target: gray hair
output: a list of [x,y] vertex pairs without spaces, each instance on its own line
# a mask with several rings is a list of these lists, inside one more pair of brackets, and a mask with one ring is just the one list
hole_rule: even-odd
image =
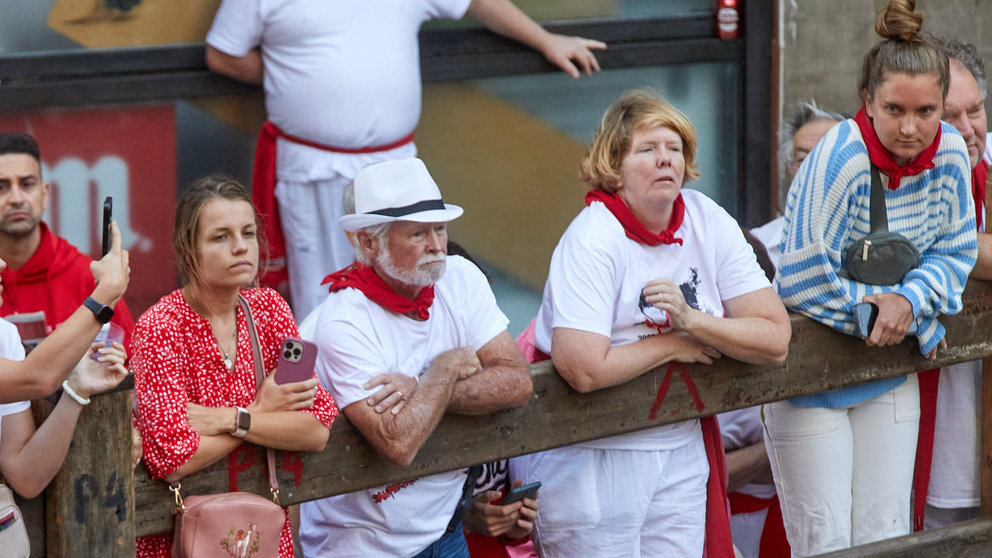
[[[388,232],[392,222],[387,222],[366,227],[357,232],[364,232],[375,238],[380,249],[384,249],[386,245]],[[366,265],[371,265],[372,261],[366,256],[359,243],[356,234],[352,236],[352,241],[355,251],[355,258],[357,262]]]
[[782,124],[779,134],[780,141],[779,150],[779,165],[781,176],[785,178],[787,183],[791,181],[790,173],[793,163],[792,158],[795,134],[806,124],[817,121],[829,121],[840,122],[850,117],[842,113],[821,109],[814,100],[799,102],[796,109]]
[[938,47],[949,59],[958,61],[971,73],[977,84],[982,99],[985,100],[987,95],[987,83],[984,64],[976,46],[969,43],[964,43],[952,38],[935,37],[934,40]]

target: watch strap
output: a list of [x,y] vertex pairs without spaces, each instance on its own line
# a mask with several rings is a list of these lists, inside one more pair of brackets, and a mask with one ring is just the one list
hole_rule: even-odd
[[[246,409],[242,407],[236,407],[235,430],[232,435],[239,438],[243,438],[248,432],[250,425],[250,415]],[[249,424],[246,426],[242,426],[242,415],[248,415],[249,419]]]
[[105,324],[109,322],[115,314],[112,308],[97,301],[91,297],[87,297],[83,302],[83,306],[91,311],[100,323]]

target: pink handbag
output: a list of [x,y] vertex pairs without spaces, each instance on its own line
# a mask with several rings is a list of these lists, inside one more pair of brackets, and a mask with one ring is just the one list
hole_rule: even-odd
[[[278,558],[282,530],[287,518],[285,511],[278,504],[278,482],[276,478],[273,449],[266,449],[272,500],[251,492],[232,492],[211,495],[189,496],[184,500],[180,494],[181,485],[176,483],[169,487],[175,496],[176,514],[172,554],[173,558]],[[255,326],[246,302],[239,295],[239,304],[242,308],[248,323],[254,360],[257,386],[261,385],[264,379],[262,359]]]

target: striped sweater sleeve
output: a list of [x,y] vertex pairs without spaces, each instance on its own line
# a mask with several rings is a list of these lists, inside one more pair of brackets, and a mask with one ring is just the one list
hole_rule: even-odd
[[868,294],[895,292],[908,298],[919,321],[918,337],[922,354],[928,353],[943,339],[945,332],[936,317],[955,313],[961,310],[961,295],[977,253],[974,207],[971,197],[969,159],[963,140],[953,127],[943,125],[941,143],[934,161],[935,167],[916,176],[903,178],[898,189],[885,191],[889,230],[905,235],[921,253],[921,265],[909,272],[901,284],[890,286],[867,285],[848,278],[843,270],[847,249],[870,232],[870,168],[867,152],[856,124],[849,119],[832,129],[804,162],[790,189],[786,208],[780,269],[775,286],[788,307],[848,334],[856,333],[852,307]]

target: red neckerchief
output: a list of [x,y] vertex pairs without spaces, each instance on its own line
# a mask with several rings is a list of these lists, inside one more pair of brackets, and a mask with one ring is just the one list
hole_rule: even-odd
[[424,320],[429,319],[429,309],[434,299],[434,286],[430,285],[423,288],[415,300],[411,300],[397,293],[383,281],[381,277],[369,266],[358,263],[353,264],[324,278],[321,284],[330,284],[329,292],[334,292],[350,287],[360,290],[367,298],[387,309],[402,314],[414,312],[419,319]]
[[675,233],[681,225],[684,218],[685,205],[680,192],[674,203],[671,219],[668,228],[659,234],[655,234],[648,230],[634,215],[622,199],[615,193],[609,193],[599,190],[591,190],[586,195],[584,204],[589,205],[596,200],[602,202],[606,207],[622,225],[627,237],[639,243],[651,246],[657,246],[663,244],[683,244],[683,239],[673,237]]
[[889,175],[888,188],[892,190],[897,189],[903,176],[914,176],[935,166],[933,160],[938,148],[941,137],[941,130],[939,126],[935,137],[932,143],[906,165],[900,166],[895,162],[890,151],[881,143],[863,105],[854,119],[860,129],[862,137],[867,148],[870,160],[883,172]]
[[972,169],[972,189],[976,210],[976,226],[981,229],[983,219],[982,216],[986,192],[986,183],[988,176],[988,163],[982,159],[977,166]]

